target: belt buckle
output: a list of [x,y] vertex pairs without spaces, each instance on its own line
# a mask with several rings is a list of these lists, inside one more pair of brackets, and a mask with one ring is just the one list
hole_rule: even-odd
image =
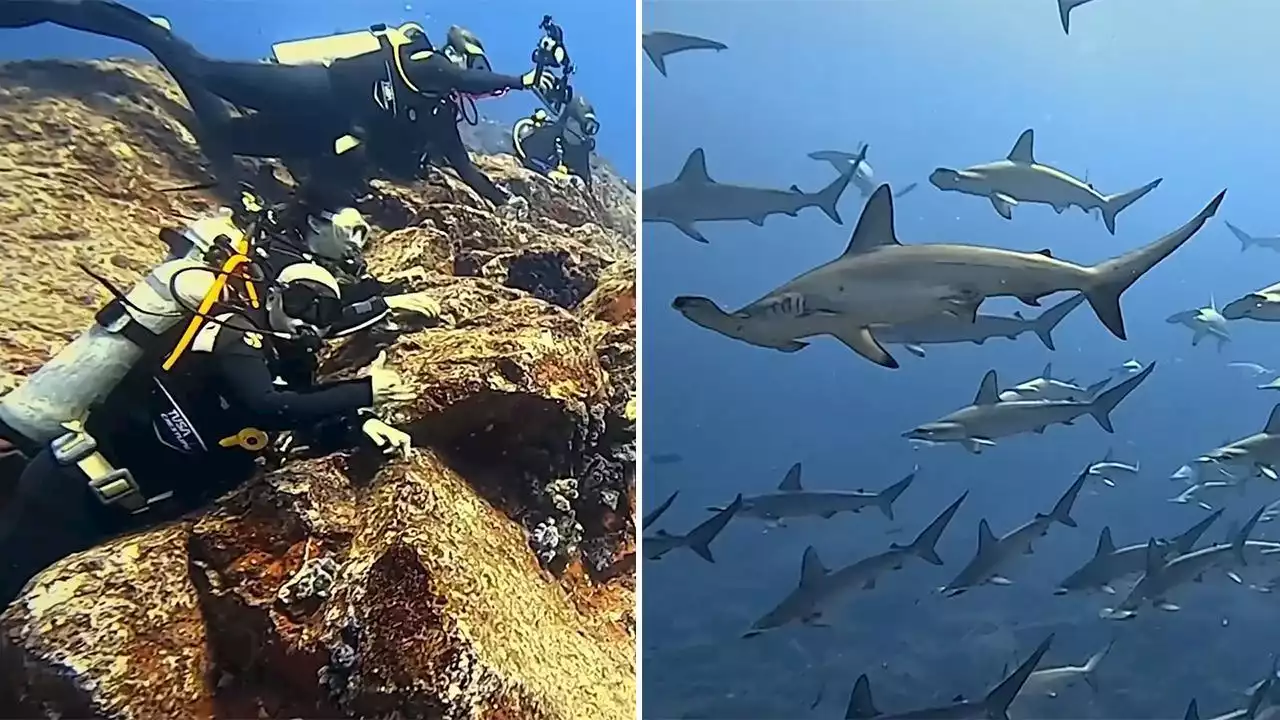
[[120,506],[132,511],[145,508],[147,503],[141,492],[141,488],[127,468],[118,468],[99,478],[90,479],[88,486],[99,502],[106,506]]

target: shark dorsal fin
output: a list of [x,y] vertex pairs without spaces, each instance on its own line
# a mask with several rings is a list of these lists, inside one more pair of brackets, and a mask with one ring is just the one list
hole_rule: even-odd
[[1044,367],[1041,377],[1044,379],[1052,379],[1052,363],[1047,363]]
[[1012,313],[1013,317],[1014,317],[1020,320],[1024,320],[1025,319],[1021,311],[1020,310],[1016,310]]
[[828,571],[823,564],[816,550],[813,546],[808,546],[805,551],[802,560],[802,570],[800,583],[800,587],[810,586],[819,581],[826,576]]
[[1095,557],[1101,557],[1111,555],[1115,550],[1115,546],[1113,542],[1111,531],[1109,526],[1104,526],[1100,534],[1097,546],[1095,553]]
[[951,702],[956,703],[961,703],[966,702],[966,697],[962,694],[957,694],[952,698]]
[[715,182],[710,178],[706,167],[705,154],[703,148],[698,148],[691,152],[675,181],[681,183],[711,184]]
[[868,720],[881,714],[874,704],[867,674],[862,674],[858,678],[852,691],[845,715],[845,720]]
[[975,405],[983,405],[994,404],[998,402],[999,397],[996,370],[989,370],[984,376],[981,382],[972,404]]
[[1159,541],[1155,537],[1150,538],[1146,547],[1145,560],[1145,572],[1147,576],[1154,577],[1159,571],[1163,565],[1163,555]]
[[1050,258],[1054,257],[1050,248],[1043,248],[1038,250],[1034,251],[1034,255],[1035,254]]
[[1193,698],[1190,702],[1184,715],[1184,720],[1200,720],[1200,716],[1198,712],[1198,702]]
[[1034,155],[1034,133],[1033,129],[1027,129],[1021,134],[1008,154],[1007,159],[1012,162],[1030,164],[1035,162]]
[[1263,432],[1270,435],[1276,434],[1280,434],[1280,404],[1277,404],[1273,409],[1265,426]]
[[865,206],[842,257],[846,257],[870,251],[883,246],[899,245],[894,228],[894,212],[892,195],[887,184],[882,184],[872,193]]
[[1010,674],[1006,677],[985,696],[982,702],[986,710],[986,717],[1008,718],[1009,707],[1022,689],[1052,644],[1055,634],[1051,632],[1029,657]]
[[987,520],[985,518],[980,521],[978,531],[978,551],[980,555],[985,550],[996,543],[997,539],[991,529]]
[[778,487],[778,491],[789,492],[798,492],[802,491],[801,476],[801,463],[797,462],[791,466]]

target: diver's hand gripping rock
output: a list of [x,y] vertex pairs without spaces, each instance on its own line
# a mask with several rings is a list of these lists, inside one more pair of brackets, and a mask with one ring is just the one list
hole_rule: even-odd
[[439,319],[442,309],[439,302],[425,292],[415,292],[383,298],[387,305],[394,311],[419,315],[429,320]]
[[395,370],[386,367],[386,353],[384,349],[369,367],[368,376],[371,382],[374,406],[378,406],[392,401],[405,401],[413,399],[416,395]]
[[361,428],[362,432],[387,454],[399,452],[405,457],[409,457],[411,449],[411,437],[406,433],[389,425],[377,418],[370,418],[363,423]]

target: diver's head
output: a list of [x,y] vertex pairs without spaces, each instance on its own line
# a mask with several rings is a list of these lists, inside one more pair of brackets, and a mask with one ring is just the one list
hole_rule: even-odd
[[600,126],[593,107],[582,95],[575,95],[566,111],[570,113],[571,117],[576,120],[584,135],[590,137],[596,135]]
[[929,175],[929,181],[937,188],[943,190],[955,189],[959,186],[961,179],[960,173],[952,169],[944,168],[937,168]]
[[1221,315],[1227,320],[1237,320],[1250,317],[1262,309],[1267,303],[1267,296],[1257,293],[1251,293],[1226,305],[1221,311]]
[[484,50],[483,44],[474,33],[462,27],[455,25],[450,27],[444,49],[445,55],[456,64],[470,69],[490,71],[491,67]]
[[341,313],[340,290],[337,280],[329,271],[314,263],[302,262],[287,265],[268,289],[266,301],[268,320],[273,331],[284,334],[292,338],[319,338],[324,336]]
[[344,262],[357,260],[362,253],[371,229],[369,224],[355,208],[347,207],[335,212],[324,212],[307,217],[306,239],[307,247],[312,254],[328,260]]

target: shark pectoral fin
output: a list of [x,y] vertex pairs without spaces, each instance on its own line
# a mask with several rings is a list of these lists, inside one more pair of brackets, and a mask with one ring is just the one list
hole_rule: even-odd
[[924,348],[919,345],[913,344],[907,344],[903,346],[908,352],[923,359],[926,355]]
[[1037,434],[1043,434],[1046,430],[1046,426],[1040,426],[1036,428],[1035,427],[1034,432]]
[[1180,610],[1180,606],[1176,604],[1165,601],[1160,601],[1154,605],[1159,609],[1168,612],[1176,612]]
[[892,369],[899,368],[899,364],[875,338],[868,327],[840,331],[833,334],[838,340],[863,357],[880,366]]
[[869,590],[875,589],[877,582],[877,578],[873,577],[863,583],[862,589]]
[[765,216],[756,216],[747,218],[748,222],[759,227],[763,227],[765,219]]
[[1006,220],[1012,220],[1012,210],[1013,204],[1006,200],[1007,196],[1000,194],[994,194],[990,196],[990,201],[997,213]]
[[1238,574],[1233,571],[1228,571],[1224,574],[1230,579],[1237,584],[1243,584],[1243,580]]
[[1003,576],[995,575],[988,580],[988,584],[999,586],[1009,586],[1013,584],[1011,580]]
[[679,222],[673,223],[675,227],[692,239],[700,243],[709,244],[709,242],[696,227],[693,222]]
[[1105,593],[1111,595],[1116,595],[1117,591],[1110,585],[1102,585],[1101,590]]

